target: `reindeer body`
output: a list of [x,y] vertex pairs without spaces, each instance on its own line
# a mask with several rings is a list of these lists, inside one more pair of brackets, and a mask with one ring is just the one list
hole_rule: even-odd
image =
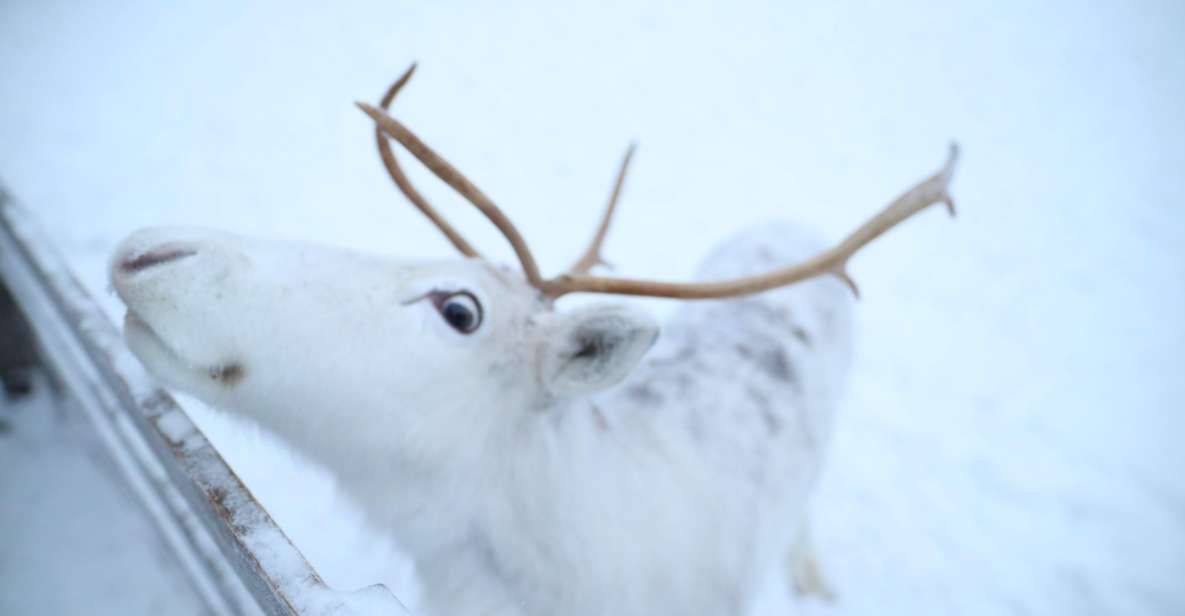
[[[160,378],[219,407],[253,419],[333,470],[347,491],[415,557],[423,581],[425,614],[742,614],[762,572],[780,563],[802,524],[806,496],[817,474],[850,347],[849,294],[837,280],[825,279],[737,299],[691,303],[678,308],[656,345],[624,381],[587,396],[539,383],[538,358],[563,331],[557,314],[514,273],[475,260],[411,265],[313,246],[256,240],[192,229],[153,229],[133,235],[116,254],[113,284],[129,307],[128,338],[133,349]],[[774,227],[742,235],[709,258],[701,274],[717,278],[798,259],[817,246],[792,228]],[[463,284],[488,305],[485,339],[454,336],[418,298],[426,289]],[[658,331],[643,315],[596,307],[573,312],[624,319],[614,332],[640,331],[627,361],[632,368]]]

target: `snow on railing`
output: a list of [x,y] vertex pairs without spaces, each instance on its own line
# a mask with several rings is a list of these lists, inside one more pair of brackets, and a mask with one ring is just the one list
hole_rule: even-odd
[[264,613],[271,615],[409,614],[402,604],[381,584],[348,593],[329,588],[171,396],[153,381],[125,345],[122,336],[73,276],[42,234],[30,215],[0,189],[0,275],[34,328],[46,362],[84,409],[131,485],[178,556],[205,601],[214,613],[242,615]]

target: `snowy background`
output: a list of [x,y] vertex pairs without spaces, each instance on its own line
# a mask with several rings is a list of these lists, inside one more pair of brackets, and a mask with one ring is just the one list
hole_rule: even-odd
[[[936,209],[911,221],[852,262],[863,292],[859,357],[828,469],[814,506],[821,559],[840,600],[791,606],[811,614],[1185,614],[1185,178],[1185,2],[966,2],[957,7],[917,2],[836,4],[603,2],[563,9],[553,3],[93,2],[6,0],[0,4],[0,180],[39,217],[84,282],[116,318],[121,310],[106,286],[105,261],[117,240],[139,226],[178,223],[324,242],[398,256],[448,256],[451,248],[403,201],[380,168],[368,121],[351,102],[374,99],[414,59],[421,69],[397,105],[397,114],[506,208],[552,272],[575,256],[595,224],[622,150],[631,138],[641,143],[607,252],[624,274],[684,278],[713,244],[739,228],[779,217],[808,222],[837,237],[939,165],[951,138],[965,150],[953,188],[961,213],[953,223]],[[416,595],[409,565],[337,494],[331,479],[262,435],[193,404],[192,414],[292,538],[334,587],[355,588],[381,581],[406,600]],[[482,250],[510,260],[510,249],[458,199],[415,166],[412,176]],[[785,598],[762,597],[762,614],[781,613]]]

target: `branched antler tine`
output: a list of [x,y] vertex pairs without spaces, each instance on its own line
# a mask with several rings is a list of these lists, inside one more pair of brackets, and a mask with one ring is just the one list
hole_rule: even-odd
[[[389,175],[400,190],[446,237],[466,257],[480,257],[479,253],[434,208],[411,183],[399,164],[388,139],[380,127],[375,125],[375,138],[381,159]],[[381,108],[387,110],[396,96],[413,75],[417,65],[413,63],[401,77],[390,87],[381,100]]]
[[958,146],[952,143],[948,157],[942,169],[900,196],[884,209],[850,234],[839,244],[797,264],[757,275],[715,282],[682,284],[657,281],[637,280],[566,274],[544,282],[543,293],[553,298],[575,292],[604,293],[686,299],[704,299],[736,296],[768,290],[826,274],[835,275],[858,296],[858,289],[846,270],[847,260],[861,248],[894,226],[934,203],[944,203],[953,214],[953,201],[949,193],[949,185],[958,157]]
[[951,215],[955,215],[953,199],[949,196],[949,184],[960,153],[957,144],[951,143],[948,157],[942,169],[926,180],[920,183],[901,195],[875,217],[866,222],[850,234],[838,247],[851,254],[901,222],[934,203],[944,203]]
[[954,200],[949,193],[949,184],[959,157],[959,149],[957,144],[952,142],[949,147],[947,159],[942,168],[928,179],[918,184],[898,197],[876,216],[866,222],[851,233],[834,250],[841,257],[832,272],[851,289],[856,298],[860,296],[859,289],[846,270],[847,260],[862,248],[892,228],[934,203],[943,203],[951,216],[955,216]]
[[542,287],[543,281],[536,263],[525,241],[509,219],[487,196],[453,166],[423,142],[403,124],[391,117],[382,110],[365,103],[355,103],[376,122],[382,131],[400,143],[438,177],[459,193],[482,212],[505,236],[514,250],[521,264],[528,282],[536,287]]
[[636,144],[631,142],[621,162],[612,192],[598,228],[585,252],[567,271],[571,274],[585,274],[598,264],[607,264],[600,253],[617,205],[629,166],[636,148]]

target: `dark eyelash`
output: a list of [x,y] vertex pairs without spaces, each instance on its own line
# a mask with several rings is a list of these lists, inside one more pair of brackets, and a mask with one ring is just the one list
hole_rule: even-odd
[[402,305],[407,306],[415,304],[426,299],[433,299],[433,303],[438,305],[438,301],[434,298],[444,298],[459,292],[452,290],[432,289],[432,290],[402,301],[399,303]]

